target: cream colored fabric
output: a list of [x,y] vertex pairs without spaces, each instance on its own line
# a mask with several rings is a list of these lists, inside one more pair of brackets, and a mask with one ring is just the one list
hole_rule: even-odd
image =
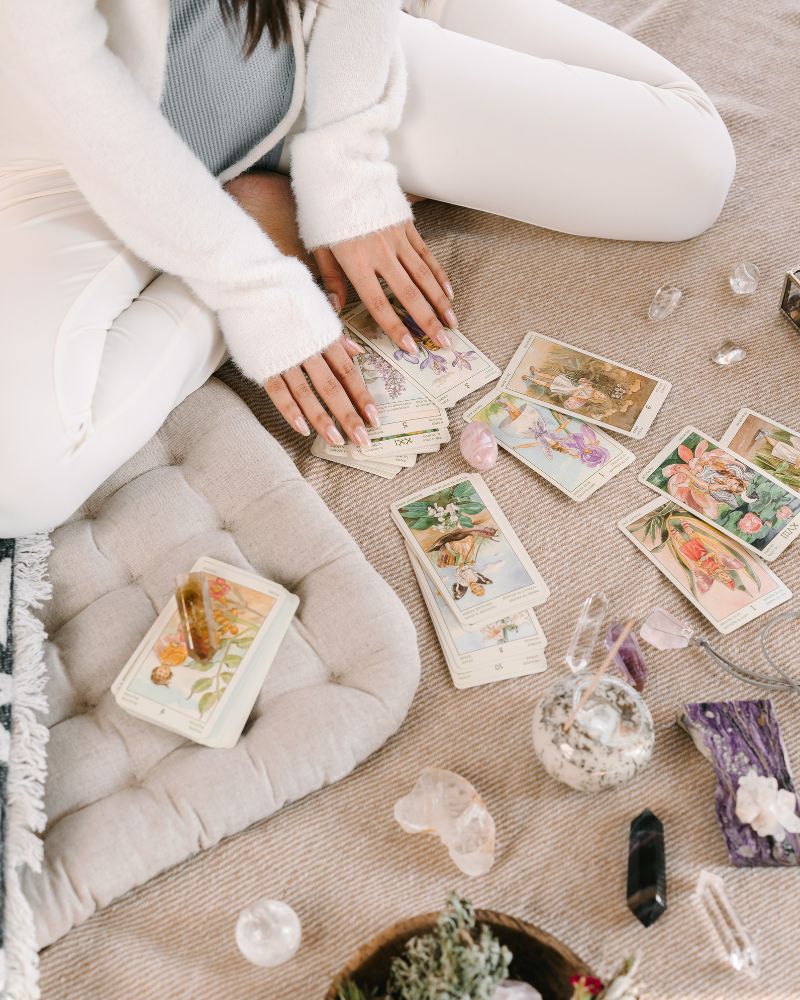
[[[53,552],[48,561],[54,596],[45,609],[49,741],[45,809],[48,818],[42,874],[23,873],[23,888],[33,910],[39,944],[44,947],[107,903],[166,868],[271,814],[287,803],[340,779],[399,728],[415,691],[420,668],[413,627],[395,595],[369,566],[354,543],[237,395],[213,378],[180,404],[152,440],[90,497],[78,513],[52,534]],[[108,689],[172,593],[176,573],[186,571],[203,554],[276,580],[300,598],[300,606],[273,664],[242,738],[232,750],[212,750],[121,711]]]
[[[732,135],[739,163],[733,187],[718,224],[694,241],[669,245],[622,243],[566,236],[439,204],[418,206],[419,227],[451,274],[461,326],[501,366],[529,328],[592,348],[672,380],[675,387],[647,439],[632,445],[639,462],[581,505],[573,504],[505,453],[486,479],[553,591],[539,615],[550,641],[546,674],[460,693],[453,688],[387,505],[390,500],[464,468],[455,442],[388,484],[311,458],[308,443],[283,427],[263,402],[257,411],[403,601],[418,627],[423,664],[422,683],[402,731],[351,775],[150,882],[75,930],[42,955],[44,1000],[244,1000],[321,1000],[330,978],[360,944],[393,921],[441,906],[447,888],[462,888],[478,903],[521,916],[557,935],[596,968],[601,967],[605,940],[612,960],[634,945],[644,948],[643,970],[655,1000],[789,1000],[800,993],[800,871],[731,870],[713,814],[713,772],[672,720],[680,701],[754,696],[713,669],[702,653],[662,654],[647,650],[652,673],[645,693],[657,726],[656,753],[639,781],[616,793],[590,798],[552,782],[532,757],[528,722],[539,693],[565,670],[563,656],[579,606],[590,588],[608,587],[616,614],[644,615],[658,602],[700,626],[702,620],[616,530],[615,521],[651,498],[635,474],[688,419],[719,435],[743,404],[800,427],[800,338],[777,311],[783,271],[799,263],[800,129],[796,112],[798,15],[795,0],[579,0],[575,5],[630,32],[692,75],[713,99]],[[404,834],[391,817],[393,805],[428,763],[456,769],[476,785],[498,823],[499,851],[495,868],[483,879],[467,879],[454,868],[441,844]],[[667,842],[669,910],[651,929],[642,929],[624,906],[628,822],[646,806],[664,821]],[[728,971],[690,895],[702,866],[718,866],[762,953],[765,972],[755,984]],[[237,952],[232,934],[239,909],[265,894],[294,905],[304,924],[304,944],[295,961],[266,971],[249,965]],[[726,283],[727,268],[740,258],[756,260],[763,285],[751,301],[734,299]],[[687,292],[674,317],[657,325],[646,319],[647,306],[657,286],[670,279]],[[800,703],[780,696],[775,705],[795,772],[800,772]],[[747,362],[726,372],[708,361],[709,352],[729,336],[749,349]],[[719,640],[720,648],[756,665],[758,624]],[[800,597],[800,549],[796,544],[772,566]],[[782,654],[798,668],[796,644]],[[475,396],[451,413],[456,432],[459,413]],[[780,611],[800,609],[798,597]]]

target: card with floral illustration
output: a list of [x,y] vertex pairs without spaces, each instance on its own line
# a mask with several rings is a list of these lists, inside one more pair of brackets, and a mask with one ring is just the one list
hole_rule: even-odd
[[[359,341],[365,352],[353,359],[359,368],[363,379],[374,400],[382,423],[389,423],[406,416],[436,415],[440,412],[439,408],[434,406],[430,397],[406,378],[395,362],[384,357],[373,348],[365,333]],[[356,321],[362,324],[363,328],[381,332],[368,312],[364,309],[363,313],[356,317]]]
[[499,445],[576,502],[587,498],[635,460],[635,455],[596,427],[506,390],[493,390],[463,414],[465,421],[481,421],[491,428]]
[[[190,655],[182,632],[175,596],[169,601],[111,688],[122,709],[209,746],[231,746],[231,730],[241,721],[233,740],[235,744],[299,600],[279,585],[219,561],[203,557],[191,569],[207,577],[218,647],[208,662],[200,663]],[[242,688],[253,692],[252,702],[246,707],[236,695]],[[236,702],[233,727],[227,719]]]
[[357,338],[399,369],[403,376],[440,408],[449,408],[466,396],[498,378],[501,370],[458,330],[447,330],[453,345],[451,349],[444,349],[430,341],[412,318],[393,295],[389,294],[389,302],[415,341],[417,353],[411,354],[399,348],[384,332],[361,303],[342,315],[342,322]]
[[434,581],[442,597],[458,622],[469,630],[542,604],[549,595],[549,589],[480,475],[461,475],[432,485],[390,505],[392,516],[417,559]]
[[791,598],[791,592],[763,561],[756,556],[741,542],[732,539],[674,501],[658,498],[619,521],[618,527],[655,565],[662,574],[723,634],[730,633]]
[[720,445],[748,460],[780,482],[790,490],[800,496],[800,432],[770,419],[755,411],[746,408],[739,411],[732,423],[722,436]]
[[775,559],[800,534],[800,497],[774,478],[745,459],[727,449],[695,427],[686,426],[669,442],[639,475],[639,481],[698,516],[767,561]]
[[534,332],[528,332],[501,378],[498,389],[507,389],[555,410],[569,414],[612,431],[637,439],[645,436],[671,389],[671,383],[591,352]]

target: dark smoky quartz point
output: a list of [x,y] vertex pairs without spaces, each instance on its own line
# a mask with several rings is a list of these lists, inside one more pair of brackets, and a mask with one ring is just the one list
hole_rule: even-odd
[[627,891],[627,904],[632,913],[647,928],[664,913],[667,907],[666,898],[666,868],[663,824],[648,808],[631,821],[629,844]]

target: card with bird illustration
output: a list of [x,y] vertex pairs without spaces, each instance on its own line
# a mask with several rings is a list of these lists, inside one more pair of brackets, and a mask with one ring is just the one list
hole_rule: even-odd
[[791,490],[800,495],[800,431],[788,427],[745,407],[738,412],[732,423],[722,436],[720,444],[769,474]]
[[585,350],[534,332],[528,332],[501,378],[497,388],[510,390],[557,411],[576,416],[583,420],[635,439],[644,437],[655,419],[671,388],[671,383]]
[[459,623],[469,630],[543,603],[549,595],[549,589],[483,480],[478,475],[460,475],[428,487],[390,505],[391,514],[415,556],[434,581],[441,595]]
[[728,634],[790,599],[791,592],[765,563],[747,549],[741,541],[734,540],[672,500],[665,501],[660,497],[621,520],[617,526],[658,569],[711,623],[721,634]]
[[685,426],[639,474],[639,481],[711,524],[767,561],[777,558],[800,534],[800,496],[747,460],[728,450],[693,426]]
[[465,421],[481,421],[491,428],[499,445],[576,502],[583,501],[635,460],[635,455],[597,427],[507,390],[499,392],[495,389],[463,414]]

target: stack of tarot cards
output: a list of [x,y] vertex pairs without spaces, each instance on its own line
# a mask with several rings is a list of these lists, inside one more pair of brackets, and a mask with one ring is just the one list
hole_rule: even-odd
[[576,502],[586,499],[635,460],[634,454],[605,432],[609,431],[634,439],[644,438],[671,388],[670,383],[614,361],[532,331],[523,340],[496,387],[463,414],[466,421],[481,421],[491,428],[500,446]]
[[547,600],[550,591],[481,477],[463,474],[440,482],[391,504],[391,514],[400,529],[456,688],[467,688],[497,680],[542,672],[547,666],[544,651],[547,641],[533,610]]
[[684,427],[643,470],[638,479],[659,496],[618,523],[620,529],[720,632],[728,634],[791,598],[791,593],[767,564],[777,558],[800,534],[800,434],[747,410],[740,413],[720,443],[693,426]]
[[119,706],[129,714],[175,732],[209,747],[232,748],[239,738],[300,600],[280,585],[205,556],[197,561],[191,571],[207,576],[211,611],[216,630],[217,648],[205,663],[190,655],[175,596],[171,598],[113,684],[112,691]]
[[331,445],[318,435],[310,451],[317,457],[390,479],[415,463],[417,455],[438,451],[442,444],[450,441],[449,422],[446,410],[474,391],[481,389],[500,375],[500,370],[458,330],[449,330],[453,348],[445,350],[432,343],[391,293],[388,300],[416,342],[417,354],[409,354],[398,347],[377,324],[361,302],[345,312],[341,320],[365,350],[355,360],[375,401],[380,418],[380,428],[367,428],[371,446],[367,450],[350,442],[340,446]]

